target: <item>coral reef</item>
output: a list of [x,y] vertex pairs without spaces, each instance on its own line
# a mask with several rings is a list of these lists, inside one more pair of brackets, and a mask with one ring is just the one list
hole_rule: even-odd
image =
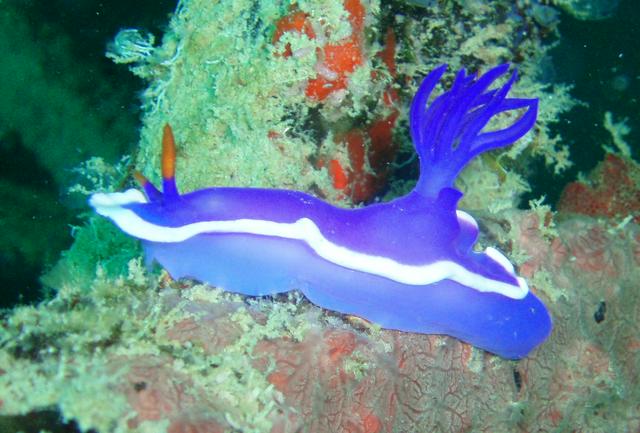
[[[549,47],[540,41],[555,32],[553,10],[528,7],[535,2],[420,1],[384,6],[373,0],[275,2],[182,0],[159,45],[145,33],[128,28],[117,37],[109,55],[150,82],[144,97],[145,116],[139,150],[133,155],[134,165],[156,182],[159,133],[168,121],[180,132],[178,160],[183,192],[214,185],[265,186],[308,190],[345,205],[373,199],[402,166],[411,168],[405,110],[420,78],[437,64],[450,63],[450,69],[483,69],[504,61],[515,61],[520,71],[519,97],[541,97],[540,120],[535,132],[516,149],[482,158],[465,170],[459,184],[466,194],[463,207],[487,210],[475,214],[487,229],[486,242],[512,254],[537,294],[551,307],[555,328],[551,338],[526,360],[509,362],[447,337],[383,331],[357,318],[332,315],[295,295],[255,299],[238,296],[188,281],[171,281],[165,273],[144,271],[137,245],[104,220],[91,219],[75,232],[75,243],[44,281],[58,293],[38,306],[23,306],[3,313],[0,329],[0,428],[23,430],[40,422],[53,431],[55,417],[83,432],[329,432],[360,433],[421,432],[640,431],[640,342],[636,334],[640,311],[636,282],[640,277],[640,229],[626,209],[609,208],[597,219],[572,208],[555,215],[539,204],[529,211],[511,210],[528,186],[522,175],[532,157],[541,157],[558,172],[570,164],[566,149],[548,127],[573,105],[566,86],[543,84],[539,69]],[[89,128],[82,105],[59,107],[66,121],[42,116],[53,137],[84,144],[87,130],[100,131],[98,142],[119,143],[118,132]],[[85,168],[94,181],[113,191],[127,168],[113,169],[94,159]],[[29,42],[23,21],[4,10],[0,19],[13,29],[11,47]],[[596,202],[596,192],[618,193],[612,180],[602,178],[580,188]],[[45,146],[52,163],[69,155],[35,135],[26,141]],[[333,56],[331,47],[350,47],[353,56],[344,59]],[[619,156],[613,158],[624,170],[615,176],[630,176],[632,164]],[[66,95],[66,80],[39,91]],[[395,179],[390,194],[407,188],[411,181]],[[41,68],[26,68],[36,84]],[[25,51],[7,49],[4,61]]]
[[563,212],[567,212],[606,218],[613,223],[632,220],[640,224],[640,168],[637,162],[626,156],[608,153],[605,160],[598,165],[586,179],[568,184],[563,191],[558,204],[558,209]]
[[555,324],[553,335],[533,355],[517,363],[495,357],[449,337],[383,331],[358,319],[331,315],[296,296],[250,300],[205,286],[146,275],[136,260],[130,262],[128,276],[114,280],[99,272],[90,288],[64,287],[56,298],[38,307],[20,307],[5,318],[0,334],[0,413],[4,415],[37,414],[42,410],[56,406],[64,420],[75,420],[81,431],[116,432],[200,432],[223,431],[264,432],[351,432],[436,431],[441,432],[486,431],[496,432],[561,431],[579,426],[586,431],[635,431],[640,428],[639,405],[640,342],[635,332],[640,310],[635,285],[640,267],[640,227],[631,222],[622,232],[611,233],[603,223],[585,216],[559,218],[550,232],[550,220],[533,211],[511,211],[502,218],[489,217],[484,220],[495,238],[512,244],[533,287],[551,308]]
[[[152,181],[157,181],[159,131],[169,122],[179,134],[178,170],[185,174],[179,186],[183,192],[214,185],[283,187],[318,193],[334,201],[347,205],[373,199],[393,173],[393,160],[402,149],[410,149],[406,127],[406,106],[424,74],[440,63],[450,63],[452,68],[485,69],[503,61],[516,61],[523,77],[519,85],[521,96],[535,94],[544,102],[536,136],[502,157],[513,168],[512,158],[541,155],[559,171],[568,164],[566,151],[548,131],[548,125],[573,104],[565,86],[541,84],[536,77],[539,63],[549,47],[540,42],[545,31],[528,13],[504,2],[493,8],[433,4],[405,9],[404,14],[395,13],[392,6],[381,9],[378,1],[343,0],[263,3],[192,0],[181,2],[160,45],[154,46],[153,39],[129,28],[119,34],[108,55],[117,62],[130,64],[133,72],[151,83],[144,96],[146,111],[136,166]],[[488,203],[500,201],[508,208],[527,187],[512,169],[505,178],[485,177],[492,172],[492,164],[479,164],[466,175],[465,189],[477,189],[476,200],[470,194],[468,207],[481,208]],[[500,195],[498,186],[505,180],[509,188],[517,188],[516,194]],[[479,178],[485,180],[483,189],[473,186]],[[521,153],[529,143],[531,151]],[[512,37],[526,33],[528,38]],[[396,134],[394,126],[403,125]]]

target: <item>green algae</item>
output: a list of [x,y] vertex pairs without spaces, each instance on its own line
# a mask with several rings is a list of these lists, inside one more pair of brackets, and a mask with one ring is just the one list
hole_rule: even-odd
[[[308,71],[315,60],[314,56],[284,61],[276,56],[276,49],[270,43],[274,22],[287,13],[288,2],[239,2],[233,1],[211,2],[197,0],[181,3],[160,46],[133,71],[152,80],[145,96],[146,111],[137,165],[150,179],[158,180],[160,133],[165,122],[172,125],[179,143],[178,184],[185,191],[213,185],[262,186],[308,189],[312,183],[328,183],[326,175],[309,168],[308,160],[314,149],[313,144],[291,120],[308,112],[303,92],[295,91],[295,85],[308,77]],[[317,44],[305,39],[298,42],[312,49]],[[269,138],[270,131],[280,137],[278,144]]]
[[127,274],[129,263],[133,258],[141,256],[141,249],[139,243],[125,234],[110,222],[98,216],[91,216],[83,226],[75,227],[72,232],[74,242],[70,249],[64,252],[58,261],[42,278],[43,284],[50,289],[59,290],[63,287],[68,286],[89,290],[98,271],[113,278]]
[[[144,371],[158,371],[174,380],[181,380],[212,408],[216,407],[230,425],[247,432],[269,431],[278,396],[263,371],[257,369],[253,362],[253,351],[258,341],[288,335],[295,340],[303,337],[306,327],[303,316],[296,320],[297,302],[274,303],[255,301],[248,309],[239,296],[200,285],[179,290],[166,287],[161,291],[152,289],[164,284],[158,277],[147,277],[138,260],[130,261],[128,277],[112,279],[101,271],[88,289],[65,285],[54,299],[36,307],[17,307],[7,319],[0,333],[0,387],[3,391],[0,412],[7,414],[25,414],[40,408],[57,407],[65,420],[75,420],[82,432],[93,428],[100,432],[155,431],[167,422],[164,416],[162,420],[144,419],[132,426],[135,414],[127,384],[142,364]],[[226,313],[220,317],[230,326],[237,326],[240,332],[223,347],[207,350],[206,339],[198,343],[197,332],[190,328],[192,338],[184,340],[175,331],[177,325],[186,320],[201,321],[205,325],[216,305],[220,305]],[[173,396],[169,393],[163,397],[170,401]],[[89,396],[98,396],[99,405]]]

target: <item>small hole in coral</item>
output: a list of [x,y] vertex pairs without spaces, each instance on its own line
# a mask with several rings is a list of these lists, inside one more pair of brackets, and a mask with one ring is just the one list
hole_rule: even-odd
[[136,382],[134,385],[134,389],[136,392],[140,392],[146,389],[147,385],[146,382],[142,381],[143,382]]
[[513,372],[514,381],[516,388],[517,392],[521,392],[520,391],[522,387],[522,377],[520,372],[516,369],[514,369]]
[[606,306],[606,305],[605,301],[601,301],[598,305],[596,312],[594,314],[594,319],[596,323],[600,323],[605,320]]

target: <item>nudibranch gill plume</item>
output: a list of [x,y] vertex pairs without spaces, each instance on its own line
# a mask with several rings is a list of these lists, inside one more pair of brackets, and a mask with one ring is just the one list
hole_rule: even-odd
[[[411,193],[391,201],[354,209],[341,209],[304,192],[274,189],[217,187],[179,194],[175,181],[175,147],[173,134],[167,125],[163,131],[162,192],[139,174],[144,193],[133,188],[121,193],[96,193],[89,199],[96,212],[113,220],[124,232],[141,240],[148,262],[158,261],[174,278],[192,278],[240,294],[258,296],[299,289],[312,303],[329,310],[361,317],[385,328],[409,332],[449,335],[508,359],[522,358],[545,340],[552,330],[551,318],[543,303],[530,291],[524,279],[517,276],[512,264],[501,252],[488,246],[482,253],[474,251],[479,226],[470,215],[456,208],[462,193],[453,187],[458,172],[474,157],[486,151],[510,145],[529,131],[536,121],[538,100],[506,97],[517,76],[514,71],[502,86],[490,90],[490,86],[510,68],[505,63],[478,77],[459,70],[449,90],[430,101],[430,96],[446,69],[445,64],[432,71],[421,84],[410,107],[410,131],[420,161],[420,178]],[[496,114],[512,110],[524,111],[510,126],[498,130],[482,131]]]

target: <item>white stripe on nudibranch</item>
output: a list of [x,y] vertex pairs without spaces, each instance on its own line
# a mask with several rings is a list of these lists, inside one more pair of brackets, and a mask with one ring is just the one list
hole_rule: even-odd
[[[361,253],[336,244],[324,237],[316,224],[308,218],[302,218],[292,223],[279,223],[265,220],[243,219],[224,221],[203,221],[176,227],[161,226],[144,220],[131,210],[121,207],[125,204],[146,202],[143,194],[132,189],[125,192],[108,194],[98,193],[91,196],[90,203],[98,213],[111,219],[125,232],[135,237],[149,241],[174,243],[180,242],[202,233],[239,233],[269,236],[303,241],[322,258],[339,266],[383,277],[408,285],[429,285],[445,279],[449,279],[481,292],[493,292],[515,299],[522,299],[528,294],[528,287],[524,279],[516,276],[518,282],[517,286],[494,280],[468,270],[456,262],[444,260],[422,265],[409,265],[400,263],[390,258]],[[506,257],[492,247],[484,252],[513,274],[513,268]]]
[[492,247],[487,247],[484,252],[492,259],[498,263],[509,273],[514,274],[515,270],[512,263],[498,250]]
[[476,221],[472,216],[465,212],[461,210],[456,210],[456,214],[459,221],[464,221],[478,229],[478,225]]
[[101,208],[105,208],[118,207],[124,205],[136,203],[147,203],[147,199],[141,191],[134,189],[130,189],[123,192],[107,193],[96,193],[91,196],[89,201],[90,205],[96,209]]

